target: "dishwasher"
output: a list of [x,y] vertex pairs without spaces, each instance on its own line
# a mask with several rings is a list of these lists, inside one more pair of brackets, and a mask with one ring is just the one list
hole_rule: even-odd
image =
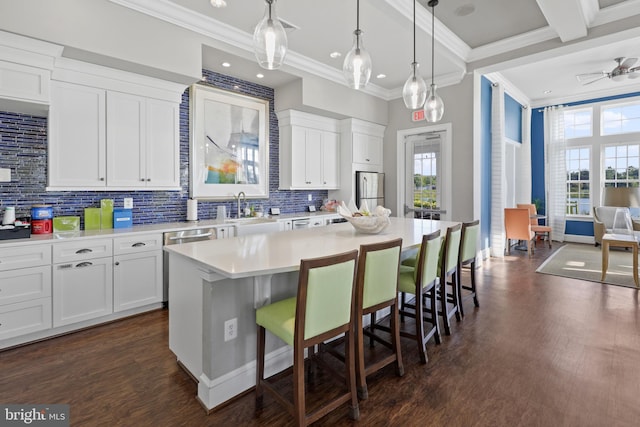
[[[171,245],[217,239],[217,229],[214,227],[208,227],[206,228],[193,229],[168,232],[163,233],[163,245]],[[169,267],[169,254],[164,251],[163,258],[163,303],[165,307],[168,305]]]

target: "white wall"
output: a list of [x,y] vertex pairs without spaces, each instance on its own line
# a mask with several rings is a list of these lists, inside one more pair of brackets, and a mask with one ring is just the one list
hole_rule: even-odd
[[201,76],[201,38],[191,32],[173,25],[117,5],[106,0],[23,0],[15,1],[3,0],[0,15],[0,29],[22,35],[47,41],[69,47],[63,51],[63,56],[70,57],[128,71],[137,72],[164,79],[188,84],[199,80]]
[[[452,221],[468,221],[473,220],[473,104],[473,78],[467,75],[461,83],[457,85],[439,88],[438,92],[445,104],[445,113],[440,123],[452,123],[452,165],[453,169],[452,178],[452,211],[450,217]],[[397,206],[397,134],[398,130],[427,126],[427,122],[411,122],[411,111],[407,110],[402,99],[397,99],[389,103],[389,122],[386,129],[384,141],[384,152],[385,192],[387,206]]]

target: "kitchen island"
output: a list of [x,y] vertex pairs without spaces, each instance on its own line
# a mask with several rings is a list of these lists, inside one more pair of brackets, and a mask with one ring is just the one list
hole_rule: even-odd
[[[391,223],[381,234],[360,234],[348,223],[335,224],[325,227],[295,230],[270,234],[260,234],[221,240],[212,240],[164,247],[169,254],[170,269],[169,286],[169,345],[180,363],[198,383],[198,399],[206,409],[211,410],[255,385],[256,328],[255,321],[255,309],[265,304],[295,295],[300,259],[320,257],[356,249],[362,244],[368,244],[399,238],[403,238],[403,253],[410,253],[420,245],[423,235],[440,229],[444,235],[446,228],[456,223],[439,221],[391,218]],[[265,375],[270,375],[292,365],[292,350],[283,342],[268,334],[266,345]]]

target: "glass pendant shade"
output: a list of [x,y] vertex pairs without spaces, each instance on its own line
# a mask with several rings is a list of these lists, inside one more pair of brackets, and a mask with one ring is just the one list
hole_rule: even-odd
[[430,89],[428,96],[424,105],[424,111],[425,121],[433,123],[440,121],[442,119],[444,111],[444,105],[443,101],[437,93],[436,90],[437,86],[435,84],[431,84]]
[[276,0],[266,0],[265,16],[255,27],[253,38],[254,52],[259,65],[264,68],[271,70],[279,68],[282,64],[286,56],[288,42],[286,33],[276,14],[275,5]]
[[419,63],[411,63],[411,73],[404,85],[402,94],[404,102],[407,108],[414,110],[420,108],[424,105],[427,94],[427,87],[425,82],[418,72]]
[[364,48],[362,38],[363,38],[361,29],[354,31],[354,43],[353,48],[349,51],[345,57],[343,65],[343,72],[350,87],[354,89],[362,89],[369,81],[372,69],[372,64],[370,55]]

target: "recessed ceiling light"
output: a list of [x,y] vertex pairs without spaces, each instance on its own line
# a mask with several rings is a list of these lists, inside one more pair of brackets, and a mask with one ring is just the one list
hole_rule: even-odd
[[211,5],[216,8],[222,8],[227,6],[227,4],[225,0],[210,0]]
[[264,74],[260,73],[259,73],[255,76],[260,79],[264,78]]
[[383,79],[387,77],[386,74],[381,73],[377,75],[376,78],[381,79]]
[[336,51],[332,52],[331,51],[330,56],[333,60],[334,59],[341,57],[343,55],[339,52]]
[[545,94],[549,94],[553,92],[550,90],[544,90],[543,94],[544,93]]
[[231,65],[231,64],[227,62],[223,62],[221,65],[226,68],[230,67]]
[[469,15],[475,11],[475,6],[472,4],[465,4],[455,9],[454,14],[461,17]]

